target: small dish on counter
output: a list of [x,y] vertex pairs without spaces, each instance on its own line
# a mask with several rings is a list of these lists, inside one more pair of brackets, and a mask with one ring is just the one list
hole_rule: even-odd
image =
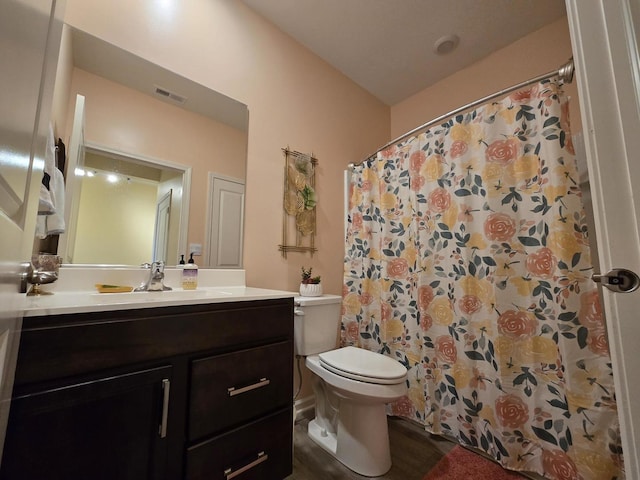
[[134,287],[128,286],[124,286],[105,284],[94,284],[99,293],[127,293],[133,291]]

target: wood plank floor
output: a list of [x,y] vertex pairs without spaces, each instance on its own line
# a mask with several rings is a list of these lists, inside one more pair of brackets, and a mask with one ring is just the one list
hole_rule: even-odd
[[[421,480],[424,476],[455,444],[445,439],[431,435],[423,430],[420,426],[403,419],[388,417],[392,465],[391,471],[382,476],[373,478],[384,480]],[[302,419],[296,423],[294,431],[294,454],[293,473],[285,480],[361,480],[369,478],[356,474],[344,466],[312,441],[307,434],[308,419]]]

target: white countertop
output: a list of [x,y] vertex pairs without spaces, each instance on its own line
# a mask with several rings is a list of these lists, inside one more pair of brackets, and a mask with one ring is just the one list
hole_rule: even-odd
[[294,297],[300,293],[245,286],[245,270],[200,269],[198,275],[198,288],[194,290],[184,290],[180,287],[182,270],[174,268],[166,268],[164,284],[172,288],[171,291],[154,292],[98,293],[94,284],[104,284],[138,286],[148,278],[150,270],[133,267],[121,267],[61,266],[58,280],[54,283],[41,286],[42,290],[52,292],[53,295],[26,296],[24,304],[24,316],[28,317],[93,312],[189,305],[287,298]]
[[59,291],[51,295],[25,297],[25,317],[121,310],[215,303],[273,299],[295,297],[299,293],[241,286],[229,287],[208,287],[191,290],[175,289],[171,291],[159,292],[101,293],[86,291]]

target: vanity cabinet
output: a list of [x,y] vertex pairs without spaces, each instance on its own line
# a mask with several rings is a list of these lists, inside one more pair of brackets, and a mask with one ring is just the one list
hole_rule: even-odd
[[12,401],[0,475],[0,479],[164,479],[282,479],[292,472],[293,340],[293,298],[70,314],[24,318]]

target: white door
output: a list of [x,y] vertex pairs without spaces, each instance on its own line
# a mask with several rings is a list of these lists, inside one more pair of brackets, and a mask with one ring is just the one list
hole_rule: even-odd
[[207,265],[212,268],[242,268],[244,204],[245,185],[242,180],[232,179],[219,176],[209,173],[209,210],[207,230]]
[[154,245],[153,260],[154,262],[158,261],[167,262],[167,250],[169,238],[169,229],[172,193],[171,189],[157,202],[154,238]]
[[39,188],[42,178],[46,140],[52,100],[54,79],[61,36],[63,4],[55,0],[2,0],[0,4],[0,66],[0,167],[0,456],[2,451],[9,409],[25,295],[20,293],[19,271],[21,262],[29,261],[33,248]]
[[66,199],[64,217],[67,229],[59,238],[58,254],[63,257],[63,263],[73,263],[81,193],[82,179],[80,172],[83,172],[85,148],[84,136],[85,118],[85,97],[77,94],[72,127],[69,143],[66,165],[65,194]]
[[[566,0],[577,76],[588,167],[592,194],[601,272],[605,273],[615,267],[625,268],[640,274],[640,110],[640,62],[637,33],[640,29],[640,4],[634,0]],[[623,294],[602,290],[611,351],[627,479],[640,479],[640,356],[640,291]]]

